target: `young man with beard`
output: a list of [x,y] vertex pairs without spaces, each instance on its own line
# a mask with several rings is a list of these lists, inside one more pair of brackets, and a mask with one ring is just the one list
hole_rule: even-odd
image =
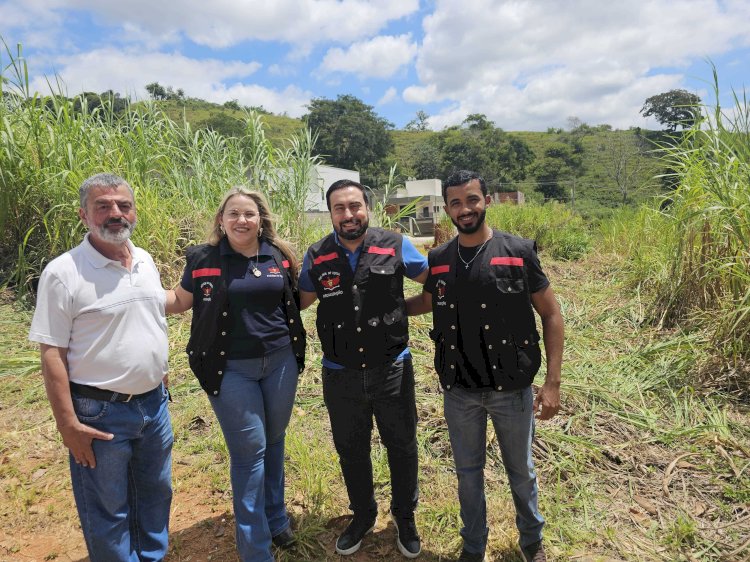
[[165,383],[168,355],[165,297],[159,274],[150,255],[128,241],[137,221],[133,190],[124,179],[112,174],[98,174],[85,180],[80,188],[80,220],[90,229],[81,244],[50,262],[41,275],[29,339],[41,344],[42,375],[57,427],[69,452],[72,487],[91,562],[144,561],[163,560],[167,552],[168,524],[172,494],[171,479],[171,452],[173,440]]
[[[483,473],[486,459],[486,423],[489,415],[495,430],[512,493],[523,556],[528,561],[546,561],[542,540],[543,519],[537,508],[537,483],[531,452],[534,429],[534,412],[541,419],[549,419],[558,412],[564,330],[559,305],[539,263],[534,242],[491,229],[485,222],[486,208],[491,202],[484,180],[474,172],[463,170],[451,175],[443,184],[444,208],[459,232],[457,237],[429,253],[429,274],[422,295],[409,299],[407,306],[410,315],[433,311],[433,329],[431,335],[436,344],[434,363],[444,392],[444,408],[458,479],[458,491],[461,510],[463,547],[459,561],[484,561],[488,534]],[[531,384],[541,364],[541,353],[534,311],[541,317],[546,355],[547,377],[534,398]]]
[[414,519],[418,495],[417,469],[416,414],[413,365],[408,346],[408,322],[403,291],[404,275],[422,284],[427,276],[427,263],[409,240],[394,232],[368,226],[368,199],[363,185],[349,180],[341,180],[332,184],[325,194],[334,231],[310,247],[305,256],[299,283],[302,309],[319,299],[316,324],[323,351],[323,392],[330,419],[334,443],[339,457],[353,515],[352,521],[336,542],[336,551],[343,555],[352,554],[360,548],[363,537],[373,530],[377,514],[370,449],[373,416],[387,451],[391,476],[392,496],[390,511],[398,532],[397,547],[405,557],[414,558],[420,554],[421,546]]

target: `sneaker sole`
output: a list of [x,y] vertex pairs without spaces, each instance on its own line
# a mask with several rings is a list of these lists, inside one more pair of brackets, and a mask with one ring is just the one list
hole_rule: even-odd
[[407,558],[413,559],[417,557],[421,554],[421,544],[419,550],[415,553],[411,552],[403,546],[400,541],[398,525],[397,525],[395,517],[391,513],[391,518],[393,522],[396,529],[397,535],[396,543],[397,547],[401,554]]
[[[338,540],[336,546],[336,552],[341,555],[348,555],[352,554],[356,552],[360,549],[362,543],[362,539],[360,541],[348,549],[340,549],[338,545]],[[375,525],[374,525],[364,533],[363,537],[370,533],[374,530]]]

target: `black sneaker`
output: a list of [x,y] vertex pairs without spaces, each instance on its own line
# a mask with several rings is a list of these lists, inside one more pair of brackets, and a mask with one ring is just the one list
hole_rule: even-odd
[[458,562],[485,562],[486,558],[484,553],[472,553],[465,550],[462,550],[461,554],[457,561]]
[[391,512],[391,517],[395,525],[397,532],[397,539],[396,543],[399,551],[407,558],[416,558],[421,552],[421,545],[420,540],[415,523],[413,515],[410,517],[397,517]]
[[272,541],[274,545],[280,548],[285,549],[291,548],[295,542],[296,538],[291,528],[292,527],[287,527],[284,531],[272,537]]
[[526,562],[547,562],[545,551],[541,540],[531,544],[524,548],[522,548],[522,552]]
[[373,531],[376,519],[376,514],[359,516],[355,513],[354,517],[344,532],[339,537],[336,543],[336,553],[343,555],[349,555],[355,553],[360,547],[364,536]]

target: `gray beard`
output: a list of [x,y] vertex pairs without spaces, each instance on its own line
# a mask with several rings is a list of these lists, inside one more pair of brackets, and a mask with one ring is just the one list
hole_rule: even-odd
[[125,221],[125,227],[116,233],[110,231],[103,225],[97,228],[97,232],[100,238],[104,241],[108,243],[118,244],[126,241],[131,237],[137,222],[130,223]]

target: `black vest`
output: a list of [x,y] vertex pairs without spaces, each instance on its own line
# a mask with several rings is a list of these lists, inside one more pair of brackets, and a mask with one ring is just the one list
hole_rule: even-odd
[[[189,364],[204,390],[211,395],[218,395],[227,359],[226,355],[232,323],[229,305],[227,276],[228,268],[227,260],[220,255],[219,246],[204,244],[188,248],[186,253],[188,270],[192,271],[193,285],[193,314],[191,326],[191,335],[186,350],[189,357]],[[276,247],[269,244],[278,267],[286,272],[284,279],[284,305],[293,349],[297,362],[299,373],[304,369],[306,335],[299,312],[299,293],[293,286],[287,260]]]
[[343,248],[338,245],[332,233],[308,249],[308,259],[310,264],[309,275],[319,299],[316,324],[324,355],[327,359],[352,369],[363,369],[377,366],[395,358],[408,345],[408,323],[403,292],[403,280],[405,273],[402,256],[402,235],[390,231],[372,227],[367,230],[356,270],[352,271]]
[[[524,262],[533,256],[535,242],[495,231],[483,252],[474,262],[469,280],[472,290],[471,305],[466,304],[466,295],[462,293],[462,313],[476,314],[480,321],[480,336],[489,358],[490,370],[487,374],[492,386],[487,389],[510,390],[524,388],[531,383],[541,364],[541,353],[528,284],[528,278]],[[434,329],[429,333],[436,344],[434,364],[442,386],[448,391],[455,384],[457,363],[459,359],[457,331],[456,266],[464,267],[457,261],[458,238],[430,251],[428,259],[431,275],[436,281],[432,294],[433,318]]]

